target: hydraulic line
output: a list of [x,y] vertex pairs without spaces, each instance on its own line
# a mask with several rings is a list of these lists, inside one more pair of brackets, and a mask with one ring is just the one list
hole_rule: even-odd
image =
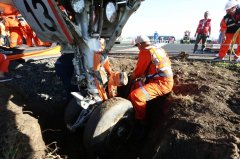
[[[235,55],[238,59],[240,56],[237,55],[234,49],[234,45],[238,36],[239,32],[240,32],[240,28],[239,28],[234,35],[231,45],[230,50],[230,55],[232,54]],[[238,45],[240,45],[240,41],[238,41]],[[231,56],[229,56],[229,62],[231,57]]]

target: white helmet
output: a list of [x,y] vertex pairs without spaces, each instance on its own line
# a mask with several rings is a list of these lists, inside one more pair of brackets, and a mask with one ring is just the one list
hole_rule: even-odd
[[225,8],[225,10],[227,10],[238,5],[237,1],[235,0],[230,0],[226,3]]
[[136,37],[135,40],[135,46],[140,43],[145,42],[150,44],[150,40],[147,36],[143,35],[140,35]]

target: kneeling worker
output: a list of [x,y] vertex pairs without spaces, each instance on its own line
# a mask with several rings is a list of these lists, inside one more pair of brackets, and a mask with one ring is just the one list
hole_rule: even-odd
[[[146,36],[140,35],[135,39],[135,43],[139,50],[138,60],[135,69],[131,75],[131,81],[138,81],[132,86],[132,90],[129,96],[134,108],[135,112],[135,119],[138,121],[144,121],[146,113],[146,102],[160,96],[167,94],[172,91],[174,81],[173,78],[173,73],[171,67],[171,62],[166,52],[161,48],[156,48],[155,46],[151,46],[150,39]],[[136,80],[140,78],[145,78],[145,81],[141,80]]]

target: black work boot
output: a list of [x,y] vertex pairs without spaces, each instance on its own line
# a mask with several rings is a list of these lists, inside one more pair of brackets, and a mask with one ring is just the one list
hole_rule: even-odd
[[198,47],[197,43],[196,45],[195,43],[193,53],[195,53]]
[[202,54],[204,54],[205,50],[205,45],[203,45],[202,48]]

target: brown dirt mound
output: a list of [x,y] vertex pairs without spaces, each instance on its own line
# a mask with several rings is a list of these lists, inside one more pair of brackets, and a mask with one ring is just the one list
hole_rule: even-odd
[[[135,147],[131,147],[126,154],[119,154],[118,158],[135,158],[139,156],[146,159],[153,158],[157,158],[178,159],[182,158],[189,159],[200,159],[204,158],[215,159],[240,159],[240,80],[239,76],[240,69],[235,65],[231,65],[227,68],[219,67],[215,64],[200,62],[192,62],[173,60],[173,65],[175,85],[172,96],[165,104],[170,107],[168,115],[163,119],[159,117],[153,124],[150,129],[149,134],[144,141]],[[45,143],[50,143],[56,140],[60,149],[59,153],[67,156],[70,158],[86,158],[79,147],[81,140],[78,135],[66,133],[63,124],[63,115],[64,103],[58,104],[49,104],[54,98],[48,97],[48,104],[41,102],[37,104],[33,101],[30,105],[27,101],[29,96],[25,100],[27,90],[17,91],[20,85],[8,84],[0,84],[0,110],[0,120],[5,122],[0,123],[0,154],[5,154],[12,158],[27,158],[27,156],[32,156],[41,155],[45,148],[41,137],[42,131]],[[133,70],[136,60],[132,58],[125,59],[121,58],[110,58],[114,70],[120,70],[130,72]],[[35,114],[30,116],[23,112],[21,107],[24,105]],[[50,136],[46,137],[45,129],[59,130],[57,131],[52,131]],[[38,68],[38,63],[31,63],[31,68],[34,69]],[[136,155],[132,155],[129,151],[136,151]],[[21,151],[23,156],[18,157],[13,157],[20,155]],[[35,85],[36,89],[42,85]],[[49,72],[47,76],[53,76]],[[14,130],[16,137],[12,135]],[[42,127],[40,131],[38,124]],[[44,64],[46,70],[48,66]],[[52,84],[51,87],[57,87]],[[38,121],[32,117],[38,118]],[[40,145],[35,142],[39,141]],[[18,70],[18,74],[22,73]],[[45,92],[44,88],[40,88]],[[5,158],[3,155],[0,158]],[[7,147],[2,145],[8,145]]]
[[41,130],[37,120],[29,115],[25,113],[23,113],[22,106],[24,106],[23,97],[16,90],[16,88],[6,85],[0,84],[0,120],[1,118],[0,129],[0,158],[39,158],[45,155],[45,151],[46,147],[42,137]]

